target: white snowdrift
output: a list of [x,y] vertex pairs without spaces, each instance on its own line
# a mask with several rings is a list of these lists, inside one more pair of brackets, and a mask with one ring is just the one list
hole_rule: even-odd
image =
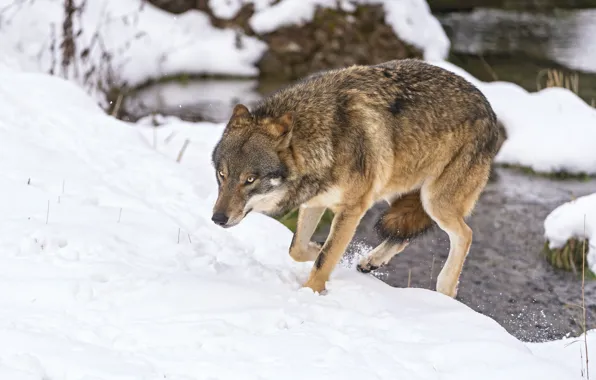
[[596,273],[596,193],[590,195],[584,196],[563,204],[552,211],[544,221],[545,235],[551,249],[563,247],[570,238],[585,239],[589,240],[587,263],[592,271]]
[[[85,47],[93,46],[87,63],[77,58],[78,76],[72,64],[67,77],[83,82],[86,70],[93,66],[97,67],[96,75],[105,75],[105,69],[100,71],[100,66],[106,62],[101,57],[102,52],[101,41],[105,46],[105,51],[113,55],[112,67],[116,78],[110,78],[118,84],[136,85],[148,80],[181,73],[194,74],[222,74],[242,76],[255,76],[259,70],[254,66],[266,48],[266,44],[254,38],[241,35],[230,29],[218,29],[212,26],[206,14],[198,11],[190,11],[180,15],[170,14],[140,0],[88,0],[82,15],[74,17],[75,34],[82,26],[82,34],[77,41],[79,55]],[[0,32],[0,50],[2,54],[13,58],[23,70],[48,72],[53,68],[55,73],[61,74],[61,55],[58,44],[62,40],[63,0],[46,0],[26,1],[0,0],[0,9],[4,9]],[[55,46],[56,52],[52,53],[52,34],[59,36]],[[96,31],[102,40],[92,43]]]
[[591,107],[571,91],[561,88],[549,88],[533,93],[528,92],[518,85],[506,82],[482,82],[455,65],[444,61],[432,61],[431,63],[449,70],[464,77],[479,88],[488,99],[507,132],[507,138],[494,161],[500,163],[518,165],[531,168],[537,172],[559,172],[596,174],[596,150],[594,146],[596,139],[596,109]]
[[[432,14],[426,0],[359,0],[353,1],[341,0],[339,4],[342,10],[350,11],[354,9],[354,4],[382,4],[385,10],[385,21],[392,27],[399,38],[419,48],[423,51],[425,59],[434,60],[445,59],[448,54],[450,43],[438,20]],[[275,5],[265,7],[266,1],[257,1],[256,13],[250,20],[251,27],[258,33],[267,33],[284,26],[308,22],[312,20],[317,6],[322,6],[334,8],[338,4],[338,0],[284,0]],[[221,0],[214,2],[218,4],[227,3],[227,0]],[[222,9],[226,9],[223,5],[219,5]]]
[[[371,276],[362,275],[352,268],[338,268],[328,285],[329,293],[322,297],[300,288],[312,264],[293,262],[286,253],[292,234],[273,219],[252,214],[241,225],[229,230],[218,229],[209,219],[216,188],[209,157],[223,125],[180,123],[159,129],[126,124],[106,116],[78,86],[54,77],[0,69],[0,290],[0,378],[13,380],[146,379],[369,379],[526,379],[561,380],[580,379],[578,368],[539,355],[505,332],[496,322],[441,294],[423,289],[393,289]],[[172,159],[188,137],[193,139],[180,165]],[[151,147],[153,138],[158,142],[156,151]],[[172,130],[180,132],[167,141]]]

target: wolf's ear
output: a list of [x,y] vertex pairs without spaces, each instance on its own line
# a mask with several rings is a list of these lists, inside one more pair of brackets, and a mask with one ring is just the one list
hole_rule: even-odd
[[272,120],[268,123],[267,128],[269,133],[274,139],[278,140],[281,145],[289,145],[289,140],[290,140],[293,127],[294,123],[294,116],[292,112],[287,112],[279,117]]
[[232,111],[232,114],[226,126],[224,132],[224,136],[233,130],[242,129],[251,124],[252,116],[246,106],[242,104],[236,104]]
[[245,105],[241,104],[236,104],[234,108],[233,107],[232,115],[229,121],[233,121],[245,118],[249,118],[252,116],[251,115],[248,109]]

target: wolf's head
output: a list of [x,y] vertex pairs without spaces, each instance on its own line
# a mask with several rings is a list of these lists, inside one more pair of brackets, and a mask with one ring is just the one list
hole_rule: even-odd
[[286,180],[288,176],[288,168],[280,157],[280,153],[288,148],[292,133],[293,117],[290,112],[275,118],[256,118],[243,104],[237,104],[219,142],[213,150],[212,159],[219,188],[218,197],[213,209],[212,221],[223,227],[230,227],[239,223],[249,212],[254,211],[266,214],[275,214],[280,211],[278,205],[286,193]]

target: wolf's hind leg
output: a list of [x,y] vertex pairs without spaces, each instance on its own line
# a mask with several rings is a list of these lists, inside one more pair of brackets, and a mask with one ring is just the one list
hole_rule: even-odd
[[466,224],[465,219],[472,211],[483,189],[487,182],[490,169],[490,159],[471,161],[469,156],[463,155],[455,158],[439,177],[425,185],[422,190],[424,208],[442,230],[448,234],[450,243],[449,255],[437,279],[436,290],[451,297],[456,297],[459,280],[465,260],[471,247],[473,235],[472,229]]
[[295,261],[302,262],[315,260],[319,253],[321,248],[319,244],[310,241],[311,238],[322,216],[325,211],[325,207],[314,207],[310,208],[304,207],[300,207],[298,213],[297,227],[290,246],[290,255]]
[[425,211],[421,203],[419,190],[404,195],[394,200],[389,208],[379,220],[376,225],[376,229],[380,237],[386,239],[366,257],[361,260],[357,268],[361,272],[366,273],[376,269],[386,264],[396,255],[403,251],[408,245],[411,240],[425,233],[433,225],[433,221]]
[[387,239],[380,244],[367,256],[362,258],[357,266],[357,270],[363,273],[368,273],[377,269],[385,265],[396,255],[403,251],[410,242],[406,241],[399,243],[392,242],[391,239]]

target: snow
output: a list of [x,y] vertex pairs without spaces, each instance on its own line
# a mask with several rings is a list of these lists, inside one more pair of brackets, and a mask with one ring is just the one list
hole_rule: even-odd
[[[263,215],[250,215],[235,229],[223,230],[209,221],[217,190],[209,155],[223,129],[223,124],[192,124],[166,119],[167,125],[158,128],[121,122],[108,116],[76,84],[43,74],[24,73],[0,67],[0,231],[0,318],[0,378],[13,380],[166,379],[360,379],[364,378],[453,379],[509,379],[580,380],[579,368],[550,358],[559,349],[549,348],[547,353],[533,354],[543,346],[530,346],[515,339],[491,319],[442,294],[424,289],[397,289],[356,271],[349,260],[334,272],[324,296],[300,287],[307,277],[312,263],[295,263],[287,253],[292,234],[279,223]],[[180,163],[174,161],[186,139],[192,140]]]
[[[341,0],[339,5],[342,10],[349,11],[354,10],[354,4],[382,4],[386,12],[385,20],[394,30],[397,36],[404,41],[420,48],[423,52],[424,59],[431,60],[445,59],[449,51],[450,43],[443,29],[438,21],[432,14],[428,5],[425,0],[357,0],[353,1]],[[337,0],[283,0],[277,4],[267,7],[256,7],[257,10],[250,20],[251,27],[258,33],[268,33],[284,26],[306,23],[313,19],[316,8],[320,6],[334,8],[339,4]]]
[[[575,338],[568,337],[555,341],[540,343],[528,343],[527,345],[535,355],[555,363],[559,363],[571,370],[582,371],[584,378],[589,378],[585,371],[586,367],[585,362],[586,358],[585,353],[585,345],[584,338],[587,342],[588,346],[588,353],[596,342],[596,330],[592,330]],[[590,364],[589,369],[593,377],[594,366]],[[592,355],[588,358],[592,361]]]
[[[118,85],[136,86],[149,80],[182,73],[198,75],[202,74],[248,76],[254,76],[259,73],[255,65],[266,49],[266,44],[253,37],[248,37],[229,29],[217,29],[211,25],[207,15],[201,12],[192,10],[180,15],[170,14],[140,0],[95,0],[88,2],[81,16],[74,16],[75,33],[83,25],[82,34],[77,42],[77,48],[80,53],[86,47],[92,46],[89,60],[78,59],[69,69],[67,77],[85,85],[84,73],[96,66],[95,80],[109,78]],[[56,74],[62,74],[60,51],[52,53],[52,29],[59,28],[53,32],[60,37],[63,17],[62,0],[26,1],[0,0],[0,9],[5,8],[0,26],[0,51],[23,70],[49,72],[52,68]],[[105,51],[113,55],[111,65],[112,73],[108,72],[106,60],[102,58],[101,40],[105,46]],[[92,43],[95,32],[102,38]]]
[[479,88],[488,99],[507,132],[507,138],[496,157],[494,162],[528,167],[540,173],[565,172],[575,174],[596,174],[596,150],[593,145],[596,140],[596,109],[590,106],[571,91],[563,88],[548,88],[532,93],[513,83],[499,81],[491,82],[481,82],[459,67],[444,61],[433,61],[432,64],[442,67],[464,77]]
[[545,235],[551,249],[563,247],[570,238],[585,239],[589,239],[589,246],[586,247],[587,251],[587,263],[592,271],[596,273],[596,193],[584,196],[561,205],[552,211],[544,221]]

